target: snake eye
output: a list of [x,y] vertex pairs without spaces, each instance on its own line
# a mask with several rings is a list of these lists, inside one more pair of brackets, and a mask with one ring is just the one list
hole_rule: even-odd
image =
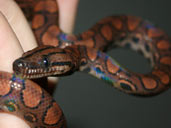
[[48,67],[49,65],[49,61],[47,57],[44,57],[42,62],[45,67]]

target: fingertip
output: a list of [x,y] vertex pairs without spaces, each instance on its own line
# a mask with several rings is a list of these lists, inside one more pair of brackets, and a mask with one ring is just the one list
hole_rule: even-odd
[[56,0],[58,4],[59,8],[59,25],[62,31],[66,33],[70,33],[68,34],[72,33],[74,28],[76,15],[77,13],[77,9],[79,1],[80,0]]

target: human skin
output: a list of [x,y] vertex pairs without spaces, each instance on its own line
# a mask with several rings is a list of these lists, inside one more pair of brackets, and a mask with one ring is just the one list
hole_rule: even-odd
[[[13,61],[21,56],[23,52],[30,50],[38,46],[33,35],[32,31],[23,14],[20,9],[17,5],[13,0],[0,0],[0,50],[0,70],[3,71],[12,72],[12,65]],[[62,30],[66,33],[72,33],[74,26],[74,24],[76,13],[78,2],[80,0],[57,0],[59,7],[60,11],[59,20],[59,25]],[[15,116],[8,114],[4,113],[0,113],[0,127],[7,128],[12,128],[10,127],[17,128],[29,128],[29,126],[21,119]]]

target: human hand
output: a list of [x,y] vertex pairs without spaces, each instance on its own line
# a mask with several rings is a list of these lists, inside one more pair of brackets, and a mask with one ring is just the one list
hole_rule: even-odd
[[[30,29],[29,25],[24,17],[24,16],[21,11],[13,0],[0,0],[0,52],[0,70],[3,71],[12,72],[12,64],[15,59],[20,57],[21,56],[23,52],[30,50],[37,46],[37,44],[34,36],[31,29]],[[60,28],[66,33],[72,33],[73,28],[74,24],[77,7],[78,4],[78,0],[57,0],[58,2],[59,7],[60,11]],[[0,113],[0,127],[7,128],[12,128],[10,127],[17,128],[29,128],[29,126],[24,122],[20,119],[12,115],[7,114],[3,113]]]

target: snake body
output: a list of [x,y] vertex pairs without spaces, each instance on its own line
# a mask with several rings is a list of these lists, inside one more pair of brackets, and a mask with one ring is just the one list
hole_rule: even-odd
[[[66,125],[64,116],[60,108],[48,94],[36,84],[29,80],[24,79],[27,78],[31,79],[49,76],[62,76],[69,75],[77,71],[84,71],[106,82],[116,88],[126,93],[134,95],[147,96],[159,94],[171,86],[171,44],[170,37],[162,30],[151,23],[138,17],[125,15],[113,16],[107,17],[101,20],[92,27],[89,30],[78,35],[68,35],[62,32],[56,22],[58,19],[58,8],[54,0],[17,0],[18,3],[22,8],[26,14],[27,18],[32,21],[32,27],[40,46],[23,54],[23,56],[15,61],[13,65],[14,73],[13,75],[3,72],[0,73],[1,78],[0,85],[0,109],[2,112],[6,112],[14,114],[25,120],[32,128],[65,128]],[[113,59],[108,55],[105,52],[115,47],[125,47],[125,46],[130,48],[135,51],[142,53],[150,62],[152,68],[151,72],[144,74],[132,72],[121,66]]]

